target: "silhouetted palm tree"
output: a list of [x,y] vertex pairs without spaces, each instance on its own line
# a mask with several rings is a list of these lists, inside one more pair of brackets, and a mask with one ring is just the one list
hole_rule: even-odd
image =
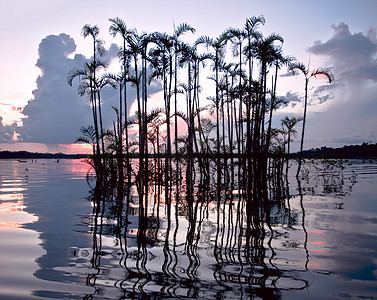
[[[248,78],[249,90],[251,91],[254,84],[253,75],[253,67],[254,63],[255,51],[253,51],[253,43],[261,38],[262,38],[262,34],[257,30],[260,25],[265,25],[265,19],[261,14],[259,17],[253,16],[247,19],[244,26],[243,33],[247,41],[247,43],[243,50],[244,53],[247,59],[248,67]],[[256,118],[255,111],[256,101],[249,99],[251,107],[246,109],[247,121],[246,135],[248,140],[245,148],[250,149],[248,153],[250,156],[253,144],[252,139],[255,138],[253,132],[255,126],[255,122]],[[243,129],[240,127],[240,131]],[[240,114],[240,119],[242,116]]]
[[272,120],[273,112],[278,106],[278,105],[284,102],[276,96],[277,81],[278,73],[279,70],[282,66],[287,65],[291,62],[293,58],[289,56],[283,56],[281,48],[277,48],[279,49],[276,49],[276,55],[274,60],[272,64],[275,65],[275,75],[273,78],[273,84],[271,94],[270,106],[269,110],[270,110],[266,140],[266,147],[265,151],[268,152],[269,150],[270,138],[271,140]]
[[[244,39],[247,37],[247,33],[243,30],[236,28],[230,28],[225,32],[228,38],[232,43],[232,53],[234,57],[239,57],[238,64],[237,63],[238,69],[234,71],[238,73],[238,88],[239,92],[238,95],[239,101],[239,105],[238,112],[239,120],[241,120],[243,116],[243,103],[244,99],[241,90],[246,78],[245,77],[242,68],[243,63],[242,56],[243,52],[242,47]],[[250,112],[250,107],[246,105],[246,126],[247,136],[250,136],[250,127],[251,123]],[[239,122],[238,125],[239,136],[243,136],[243,122]],[[238,153],[243,153],[243,143],[240,143],[240,139],[239,137],[238,149]]]
[[193,27],[186,23],[182,23],[176,28],[174,28],[174,32],[172,37],[174,50],[174,111],[175,117],[174,115],[175,123],[175,151],[177,154],[178,150],[178,140],[177,107],[178,84],[179,55],[180,56],[181,54],[181,46],[180,46],[182,42],[179,39],[181,35],[187,32],[195,33],[195,29]]
[[[125,125],[128,123],[127,93],[127,77],[129,72],[130,58],[130,51],[126,48],[127,38],[134,33],[134,29],[128,29],[125,22],[119,18],[110,18],[109,20],[111,23],[109,30],[110,34],[114,37],[119,34],[122,38],[122,47],[120,50],[119,57],[121,61],[122,65],[122,76],[118,76],[117,79],[120,89],[120,94],[119,113],[120,117],[119,124],[119,141],[122,150],[123,141],[122,134],[123,136],[122,99],[122,89],[123,91]],[[130,165],[129,160],[128,129],[126,125],[125,127],[126,151],[126,161],[128,173],[128,181],[130,181]],[[124,174],[121,174],[121,182]],[[123,155],[120,156],[123,158]]]
[[219,96],[219,76],[221,60],[224,58],[228,39],[226,32],[224,32],[214,39],[207,36],[201,36],[195,43],[195,45],[204,44],[207,48],[211,47],[215,53],[214,52],[213,60],[214,64],[213,68],[215,72],[215,85],[216,90],[215,92],[216,114],[216,122],[217,128],[216,126],[217,143],[216,147],[217,151],[217,174],[218,196],[218,200],[220,200],[220,186],[221,182],[220,155],[220,130],[219,125],[220,127],[219,104],[220,99]]
[[261,38],[254,41],[252,44],[254,55],[259,61],[261,66],[260,69],[260,88],[259,99],[255,114],[257,135],[254,137],[262,146],[265,142],[264,130],[266,107],[267,85],[267,79],[268,67],[275,61],[279,47],[278,48],[275,46],[275,42],[283,43],[283,39],[280,35],[276,34],[271,34],[265,38]]
[[[144,172],[144,156],[146,140],[145,140],[143,125],[142,112],[143,114],[141,98],[140,95],[140,90],[143,72],[139,72],[139,56],[145,56],[144,52],[143,39],[148,35],[144,33],[139,35],[135,29],[132,34],[127,36],[127,43],[130,54],[133,58],[134,74],[134,84],[136,88],[137,112],[138,111],[137,115],[139,127],[138,135],[139,157],[139,172],[142,172],[138,178],[141,182],[143,179],[142,173]],[[144,92],[144,88],[142,87],[142,88]],[[143,63],[142,68],[143,70]]]
[[286,169],[286,173],[288,173],[288,166],[290,151],[290,145],[292,137],[296,135],[298,133],[297,132],[294,128],[298,122],[302,121],[302,118],[298,117],[300,118],[292,117],[290,118],[287,116],[281,120],[281,126],[285,127],[288,136],[287,139],[287,150]]
[[253,79],[253,57],[254,57],[252,49],[252,42],[255,40],[259,39],[261,37],[261,33],[257,30],[260,25],[265,25],[265,19],[262,15],[258,16],[259,17],[254,16],[247,19],[244,26],[244,36],[245,34],[247,40],[247,44],[245,48],[244,47],[244,52],[246,56],[248,61],[249,71],[249,83],[251,83]]
[[[100,148],[100,140],[103,135],[102,131],[100,134],[99,128],[98,113],[96,97],[97,93],[97,83],[94,77],[95,71],[96,69],[105,68],[106,64],[102,62],[97,60],[98,61],[85,62],[83,69],[78,69],[72,70],[68,73],[67,78],[67,83],[72,87],[73,81],[77,76],[80,80],[78,87],[78,93],[81,97],[87,95],[89,98],[92,111],[94,128],[95,132],[96,140],[96,154],[100,157],[101,153]],[[96,164],[100,164],[100,158],[96,159]],[[97,167],[99,168],[102,166],[98,165]]]
[[[219,95],[219,76],[221,61],[223,57],[224,59],[225,54],[226,46],[228,40],[228,36],[225,31],[218,37],[214,39],[207,36],[201,36],[195,43],[196,46],[200,44],[204,44],[207,48],[211,48],[214,50],[213,61],[214,63],[213,68],[215,72],[215,77],[214,79],[216,87],[215,96],[215,103],[217,103],[216,120],[217,118],[217,141],[220,141],[220,136],[219,123],[220,125],[219,116],[219,104],[218,106],[220,100]],[[220,155],[220,142],[217,146],[217,154]]]
[[91,125],[90,125],[86,127],[81,127],[80,132],[81,130],[82,136],[76,138],[75,143],[82,142],[89,144],[92,146],[93,155],[96,156],[95,143],[96,145],[96,135],[94,127]]
[[[84,38],[91,36],[93,40],[93,62],[97,62],[96,56],[97,51],[101,57],[105,52],[104,43],[104,41],[103,40],[98,38],[99,34],[100,31],[98,26],[96,25],[92,26],[88,24],[87,24],[82,27],[81,34],[82,34]],[[102,120],[100,110],[100,103],[98,103],[99,113],[99,117],[101,134],[100,138],[102,143],[102,150],[104,153],[105,149],[104,148],[103,135]],[[94,67],[92,72],[93,82],[97,83],[96,82],[96,67]],[[97,100],[97,94],[95,91],[93,94],[93,100],[96,104]]]
[[301,71],[305,77],[305,87],[304,108],[303,121],[301,138],[300,149],[299,159],[299,163],[296,176],[297,175],[298,176],[301,168],[302,158],[303,145],[304,141],[304,137],[306,121],[307,108],[308,88],[309,80],[314,77],[315,78],[318,76],[323,76],[328,79],[328,80],[330,84],[334,80],[334,76],[333,75],[329,69],[319,68],[318,68],[311,72],[309,70],[303,63],[299,62],[293,62],[295,63],[291,63],[289,67],[289,71],[292,71],[295,75],[296,71]]

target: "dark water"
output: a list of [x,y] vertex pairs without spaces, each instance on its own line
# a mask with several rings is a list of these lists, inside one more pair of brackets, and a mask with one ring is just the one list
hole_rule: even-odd
[[235,299],[377,299],[377,160],[353,160],[343,168],[318,162],[307,166],[308,173],[300,183],[291,177],[289,185],[289,199],[271,203],[269,216],[259,222],[250,235],[245,230],[245,204],[236,197],[232,202],[205,201],[195,204],[192,217],[188,218],[187,203],[172,204],[170,214],[163,197],[158,198],[157,191],[164,195],[163,187],[151,187],[147,219],[143,231],[139,232],[138,199],[136,188],[132,193],[132,207],[125,221],[124,214],[117,214],[117,200],[98,201],[86,180],[88,165],[78,160],[43,160],[22,162],[0,159],[0,299],[155,299],[178,298]]

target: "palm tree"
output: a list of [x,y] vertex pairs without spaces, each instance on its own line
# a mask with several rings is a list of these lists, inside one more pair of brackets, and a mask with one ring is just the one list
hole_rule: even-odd
[[217,174],[218,196],[218,201],[220,201],[220,186],[221,180],[220,157],[220,130],[219,126],[220,122],[219,109],[218,102],[219,104],[219,73],[221,61],[225,56],[226,46],[229,39],[225,31],[220,36],[215,39],[211,38],[207,36],[201,36],[195,43],[195,45],[204,44],[207,48],[211,47],[215,52],[213,58],[214,63],[215,79],[215,89],[216,87],[215,96],[215,102],[217,103],[216,114],[216,121],[217,125],[216,129],[217,141]]
[[104,45],[104,41],[98,38],[99,33],[100,31],[98,26],[96,25],[92,26],[88,24],[87,24],[83,26],[81,33],[84,37],[85,38],[89,36],[90,35],[93,39],[93,56],[94,54],[93,60],[95,60],[96,56],[95,57],[97,50],[101,57],[105,52]]
[[182,23],[176,28],[174,28],[174,32],[172,37],[174,50],[174,110],[175,118],[174,116],[175,126],[175,152],[177,155],[178,149],[178,135],[177,112],[177,105],[178,85],[178,67],[179,69],[178,59],[181,53],[180,49],[182,48],[180,46],[181,42],[179,39],[181,35],[187,32],[195,33],[195,29],[191,26],[186,23]]
[[[172,178],[171,157],[171,144],[170,117],[172,89],[173,71],[174,41],[167,33],[153,32],[150,36],[150,41],[156,46],[150,50],[149,55],[150,62],[154,69],[153,73],[151,74],[151,78],[157,77],[162,80],[165,111],[167,128],[167,149],[165,159],[165,197],[169,208],[171,198],[169,195],[169,179]],[[170,214],[167,215],[170,219]]]
[[283,43],[283,39],[280,35],[276,34],[272,34],[264,38],[256,39],[252,44],[254,55],[260,62],[261,67],[260,72],[260,88],[259,99],[258,103],[256,107],[256,113],[255,118],[256,122],[255,127],[257,136],[255,136],[256,142],[263,146],[265,141],[264,132],[264,123],[266,108],[267,80],[268,67],[275,61],[278,52],[280,48],[276,48],[274,43],[278,41],[278,42]]
[[[75,143],[82,142],[89,144],[92,146],[93,156],[96,157],[96,151],[95,147],[96,141],[96,133],[94,127],[91,125],[90,125],[86,127],[81,127],[80,132],[81,130],[82,136],[76,138]],[[98,172],[97,168],[95,166],[95,171]]]
[[268,152],[269,150],[269,146],[271,137],[272,123],[272,119],[273,111],[277,108],[279,104],[283,103],[287,104],[280,98],[276,97],[277,80],[278,74],[279,69],[284,65],[289,65],[293,58],[289,56],[284,56],[280,47],[276,49],[275,58],[272,64],[276,65],[275,66],[275,76],[272,77],[273,81],[273,84],[271,94],[271,98],[269,112],[269,117],[267,133],[266,138],[266,144],[265,151]]
[[[138,61],[139,57],[143,52],[143,40],[146,36],[145,32],[139,35],[135,29],[134,32],[127,36],[127,41],[129,52],[133,59],[134,67],[134,84],[136,87],[136,95],[138,111],[137,118],[138,118],[139,130],[138,134],[139,140],[138,144],[139,148],[139,168],[140,172],[144,172],[144,155],[145,143],[143,135],[142,116],[142,110],[140,94],[140,84],[142,75],[139,71],[139,65]],[[143,177],[141,174],[138,178],[142,181]]]
[[[252,86],[254,83],[253,76],[254,54],[253,47],[253,43],[261,38],[262,38],[262,34],[257,30],[260,25],[265,25],[265,18],[261,15],[257,17],[253,16],[247,19],[244,26],[243,34],[247,41],[247,43],[243,50],[248,62],[248,69],[249,77],[248,75],[249,90],[252,90]],[[256,101],[252,101],[252,99],[248,99],[252,106],[248,109],[247,107],[247,123],[246,134],[249,139],[247,142],[247,149],[252,149],[252,138],[253,124],[256,124],[251,121],[256,119],[254,114],[255,110]],[[240,113],[240,119],[242,116]],[[240,131],[242,128],[240,126]],[[239,104],[242,105],[242,103]],[[251,152],[248,153],[251,154]]]
[[100,124],[101,140],[102,144],[103,154],[105,154],[105,147],[104,142],[105,132],[103,127],[103,123],[101,99],[101,92],[104,87],[109,85],[110,86],[114,88],[118,87],[117,86],[116,82],[113,81],[112,78],[107,77],[107,74],[103,74],[100,78],[95,81],[95,91],[97,96],[98,102],[98,108]]
[[151,63],[154,68],[153,76],[160,78],[162,81],[163,85],[165,110],[167,123],[167,156],[170,157],[171,155],[171,147],[170,124],[170,117],[172,89],[173,71],[173,66],[174,44],[175,42],[172,37],[165,33],[155,32],[151,34],[151,40],[156,46],[155,48],[151,49],[150,53]]
[[[244,80],[245,79],[243,75],[242,66],[243,63],[242,58],[242,46],[243,42],[246,37],[246,32],[240,29],[236,28],[229,28],[226,32],[228,38],[231,42],[232,48],[232,53],[234,57],[239,57],[238,64],[238,71],[234,70],[238,73],[239,80],[238,78],[238,89],[241,91]],[[239,96],[239,119],[242,120],[243,102],[242,93],[240,92],[238,96]],[[240,122],[238,129],[241,137],[243,134],[243,122]],[[243,152],[243,144],[238,142],[238,152],[241,153]],[[248,119],[246,124],[247,128],[247,136],[249,136],[250,120]],[[247,106],[247,116],[249,116],[249,112]]]
[[[225,55],[226,45],[228,40],[228,36],[226,32],[225,32],[215,39],[211,38],[207,36],[201,36],[195,43],[196,46],[200,44],[204,44],[207,48],[211,47],[215,52],[213,57],[215,76],[214,80],[215,80],[216,89],[215,94],[215,102],[219,104],[219,75],[221,60]],[[219,124],[220,124],[218,106],[217,107],[216,117],[217,119],[217,141],[220,141],[220,137]],[[220,142],[217,146],[217,154],[220,155]]]
[[298,177],[301,168],[304,137],[306,121],[307,107],[307,101],[308,87],[309,81],[312,77],[317,78],[317,76],[325,76],[328,80],[330,84],[331,84],[334,79],[334,77],[332,73],[329,69],[322,68],[318,68],[311,72],[309,70],[303,63],[299,62],[293,62],[295,63],[291,63],[289,67],[289,71],[292,71],[294,75],[295,73],[296,75],[296,71],[301,71],[305,77],[305,89],[304,108],[303,121],[301,138],[299,158],[299,163],[296,176]]
[[[78,69],[72,70],[68,73],[67,78],[67,83],[72,87],[73,81],[76,77],[80,77],[80,82],[78,86],[78,94],[81,96],[89,96],[92,111],[94,128],[96,140],[96,154],[100,157],[101,153],[99,144],[100,142],[100,137],[98,121],[98,116],[96,96],[97,83],[94,78],[95,70],[101,68],[105,68],[106,64],[100,61],[96,61],[92,60],[91,62],[85,62],[83,69]],[[100,159],[95,156],[95,164],[100,164]],[[102,166],[98,165],[96,166],[99,168]],[[101,131],[101,137],[103,134]]]
[[302,119],[300,116],[299,118],[293,117],[290,118],[287,116],[281,120],[281,126],[285,127],[288,135],[287,144],[287,151],[286,170],[286,174],[288,174],[288,166],[290,151],[290,145],[292,136],[294,136],[298,133],[297,132],[294,128],[298,122],[302,121]]
[[[250,96],[255,95],[254,100],[250,97],[249,101],[253,103],[253,132],[249,131],[250,136],[247,137],[248,165],[248,177],[257,180],[252,188],[253,182],[249,179],[247,187],[249,193],[251,193],[251,189],[254,188],[254,193],[258,193],[257,188],[266,184],[266,181],[262,180],[267,174],[267,162],[268,156],[266,151],[262,151],[266,149],[265,117],[267,109],[266,105],[267,91],[267,79],[268,69],[275,59],[279,48],[276,47],[275,42],[283,43],[283,38],[277,34],[272,34],[266,37],[260,36],[251,43],[251,49],[255,58],[259,60],[260,68],[260,75],[259,83],[252,82],[253,85],[250,91]],[[255,159],[251,160],[251,158],[251,148]],[[263,191],[267,189],[265,188],[260,190]],[[261,196],[262,200],[264,197],[262,194]]]
[[194,140],[195,132],[195,128],[194,124],[196,116],[198,121],[198,126],[200,126],[199,105],[199,96],[198,98],[199,90],[199,77],[200,63],[204,63],[204,60],[208,58],[208,54],[200,55],[197,52],[196,46],[191,46],[185,43],[181,43],[179,46],[179,65],[182,67],[187,64],[187,84],[180,83],[180,85],[186,94],[186,112],[187,116],[188,136],[188,145],[187,150],[189,157],[192,157],[193,151],[193,143],[197,140]]
[[[127,76],[129,71],[130,59],[130,51],[126,49],[126,45],[128,37],[134,33],[134,29],[128,29],[125,23],[122,19],[118,18],[110,18],[111,25],[109,29],[110,34],[114,37],[118,34],[122,37],[123,46],[120,51],[119,55],[122,65],[122,71],[121,76],[117,76],[117,80],[120,88],[119,119],[119,141],[122,150],[123,141],[122,134],[123,136],[122,101],[122,91],[123,89],[124,108],[125,124],[129,123],[128,122],[127,95]],[[128,182],[130,182],[129,148],[128,141],[128,129],[126,125],[125,127],[126,151],[126,161],[128,173]],[[123,178],[123,171],[120,175],[121,182]],[[121,160],[123,160],[123,156],[121,152]]]
[[[96,53],[98,52],[101,57],[105,52],[104,46],[104,42],[103,40],[98,38],[99,33],[100,31],[98,26],[96,25],[92,26],[88,24],[87,24],[82,27],[81,34],[82,34],[84,38],[91,36],[93,40],[93,62],[96,62]],[[94,84],[96,81],[96,68],[93,68],[93,72],[92,74]],[[104,145],[103,138],[103,132],[102,125],[101,126],[101,136],[102,146]],[[96,104],[97,100],[96,98],[97,96],[95,92],[94,91],[93,96],[93,100]],[[102,123],[101,113],[99,116],[100,118],[100,124],[103,124]],[[104,146],[102,150],[103,152],[105,151]],[[99,105],[99,111],[100,109],[100,103]]]
[[265,25],[265,20],[264,16],[261,15],[257,17],[255,16],[247,19],[244,26],[244,33],[247,39],[247,44],[244,50],[248,60],[249,72],[249,82],[251,82],[253,77],[253,58],[252,45],[252,41],[261,38],[261,33],[256,29],[261,25]]
[[[109,33],[114,37],[118,34],[123,38],[122,43],[123,47],[120,50],[119,54],[118,54],[122,64],[122,71],[124,75],[122,79],[123,79],[123,86],[125,113],[125,123],[127,123],[127,111],[126,94],[126,90],[127,74],[129,70],[130,58],[130,53],[126,47],[127,38],[134,33],[134,29],[128,29],[125,23],[122,19],[118,18],[110,18],[111,25],[109,29]],[[122,100],[119,104],[120,123],[122,127]],[[120,132],[123,132],[122,128],[120,128]]]

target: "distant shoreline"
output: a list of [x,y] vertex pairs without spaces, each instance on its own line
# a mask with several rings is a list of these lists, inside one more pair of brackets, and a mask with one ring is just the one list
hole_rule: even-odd
[[[340,158],[344,159],[359,158],[377,158],[377,144],[370,144],[364,143],[360,145],[356,145],[344,146],[340,148],[336,148],[324,147],[313,149],[303,151],[303,157],[308,158]],[[87,158],[91,156],[90,154],[75,154],[53,153],[43,153],[23,151],[0,151],[0,159],[70,159],[80,159]],[[132,157],[137,158],[139,154],[134,153]],[[291,156],[296,157],[299,153],[292,153]],[[150,155],[150,159],[154,157],[153,155]],[[164,155],[160,155],[161,158],[165,157]],[[200,154],[200,156],[204,157],[204,154]],[[228,155],[227,158],[231,158]]]
[[354,145],[344,146],[340,148],[336,148],[324,147],[313,149],[303,151],[303,157],[308,158],[338,158],[342,159],[365,158],[377,158],[377,144],[362,143],[361,145]]
[[75,154],[53,153],[42,153],[23,151],[0,151],[0,159],[53,159],[79,159],[86,158],[90,155],[88,154]]

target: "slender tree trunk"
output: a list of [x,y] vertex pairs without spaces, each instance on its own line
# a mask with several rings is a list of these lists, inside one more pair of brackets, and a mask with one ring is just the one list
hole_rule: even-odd
[[122,141],[123,130],[122,121],[123,123],[122,116],[122,89],[122,85],[121,83],[119,84],[120,90],[119,88],[120,95],[119,93],[120,101],[119,117],[118,132],[118,143],[117,148],[118,168],[118,173],[119,179],[118,187],[119,187],[118,191],[120,192],[122,200],[123,200],[123,185],[124,181],[123,166],[123,139]]
[[220,203],[221,182],[221,172],[220,165],[221,167],[220,148],[220,133],[219,128],[220,124],[219,119],[219,62],[218,51],[216,50],[215,72],[216,86],[216,118],[217,124],[216,128],[217,140],[217,186],[218,192],[217,190],[218,203]]
[[304,137],[306,121],[307,105],[307,98],[308,84],[309,80],[310,79],[306,78],[305,85],[305,95],[304,112],[302,130],[301,141],[300,146],[299,161],[296,177],[298,177],[300,172],[301,168],[303,153],[303,149]]
[[101,141],[103,154],[105,154],[104,138],[104,134],[103,127],[102,117],[101,102],[100,91],[98,91],[98,108],[99,114],[100,128],[101,138],[100,136]]
[[178,73],[177,52],[177,47],[175,47],[174,56],[174,127],[175,125],[174,131],[175,135],[174,139],[175,147],[176,167],[176,182],[177,200],[178,198],[178,192],[179,184],[178,186],[179,176],[179,169],[178,148],[178,129],[177,108],[177,95]]
[[129,154],[129,148],[128,129],[128,115],[127,96],[127,84],[126,75],[125,73],[124,84],[124,100],[125,120],[125,128],[126,156],[127,176],[127,181],[129,185],[131,181],[131,168]]
[[287,152],[286,167],[286,176],[288,176],[289,163],[290,149],[291,135],[291,131],[289,128],[288,131]]
[[99,143],[100,143],[99,137],[98,124],[96,108],[96,104],[94,95],[95,93],[94,89],[92,85],[94,83],[90,82],[91,98],[91,106],[92,110],[94,127],[95,131],[96,143],[96,150],[95,154],[93,158],[96,171],[97,178],[99,178],[100,180],[101,174],[101,155]]
[[277,78],[278,72],[278,66],[276,65],[275,73],[275,77],[273,80],[273,90],[271,100],[270,109],[270,113],[268,127],[266,142],[266,148],[265,150],[267,154],[269,150],[270,141],[271,137],[272,124],[272,120],[273,110],[275,105],[276,95]]

